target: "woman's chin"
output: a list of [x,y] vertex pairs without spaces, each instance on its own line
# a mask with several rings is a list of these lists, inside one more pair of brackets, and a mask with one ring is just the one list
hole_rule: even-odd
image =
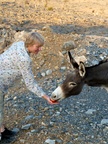
[[40,51],[35,51],[35,54],[38,54],[39,52]]
[[38,54],[38,52],[33,52],[34,54]]

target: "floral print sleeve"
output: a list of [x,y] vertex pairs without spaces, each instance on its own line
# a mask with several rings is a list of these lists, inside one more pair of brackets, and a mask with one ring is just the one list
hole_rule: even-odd
[[30,91],[34,93],[40,97],[42,97],[44,94],[45,96],[45,94],[41,87],[39,87],[35,79],[34,80],[34,75],[33,75],[31,67],[31,60],[28,54],[27,55],[27,51],[25,54],[25,52],[20,50],[19,52],[17,49],[17,64],[20,71],[27,87]]
[[38,85],[36,81],[32,72],[31,65],[31,60],[29,55],[28,54],[23,41],[19,41],[12,44],[4,53],[0,55],[0,90],[4,91],[3,92],[7,91],[8,88],[15,83],[16,80],[22,77],[23,77],[24,80],[27,87],[30,91],[34,93],[40,97],[41,97],[46,94],[44,92]]

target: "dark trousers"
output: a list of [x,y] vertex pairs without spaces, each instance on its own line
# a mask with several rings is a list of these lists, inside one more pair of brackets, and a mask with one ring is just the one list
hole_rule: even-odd
[[4,94],[1,90],[0,92],[0,128],[2,126],[4,119]]

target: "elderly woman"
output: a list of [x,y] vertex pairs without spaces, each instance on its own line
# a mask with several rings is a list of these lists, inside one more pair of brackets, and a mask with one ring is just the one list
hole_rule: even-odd
[[10,48],[0,55],[0,127],[1,141],[4,139],[10,139],[14,134],[14,132],[10,130],[9,130],[5,127],[4,126],[4,121],[3,123],[4,115],[3,109],[4,107],[4,96],[9,87],[10,86],[14,83],[16,79],[23,78],[27,88],[41,98],[43,98],[47,100],[50,104],[57,104],[57,102],[52,101],[38,85],[34,78],[34,76],[32,72],[31,65],[30,53],[37,54],[41,50],[43,45],[44,45],[44,39],[39,33],[35,32],[31,33],[29,33],[25,41],[21,41],[13,43],[10,47]]

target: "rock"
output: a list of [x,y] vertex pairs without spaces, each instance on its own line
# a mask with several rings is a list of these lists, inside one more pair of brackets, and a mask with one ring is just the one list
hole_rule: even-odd
[[20,139],[21,144],[22,143],[25,143],[25,140],[24,139]]
[[25,120],[27,120],[27,121],[34,118],[34,115],[30,115],[26,117]]
[[98,65],[99,63],[99,61],[97,60],[92,60],[92,65]]
[[66,67],[64,66],[63,65],[60,69],[64,71],[66,70]]
[[42,76],[40,72],[38,72],[37,75],[38,78],[41,78]]
[[16,134],[17,133],[20,131],[19,128],[13,128],[12,132],[13,130]]
[[57,66],[55,66],[54,69],[57,70],[60,68]]
[[67,41],[69,42],[65,42],[62,47],[62,51],[66,50],[66,51],[70,50],[75,49],[75,43],[72,41]]
[[58,110],[55,115],[55,116],[59,116],[60,114],[60,112]]
[[31,133],[36,133],[40,131],[38,130],[33,129],[32,131],[31,129]]
[[57,144],[63,144],[63,141],[59,139],[56,139]]
[[45,72],[41,72],[41,74],[44,78],[46,76]]
[[101,125],[108,124],[108,119],[102,119],[101,121]]
[[50,69],[46,71],[46,75],[50,75],[52,72],[52,70]]
[[42,30],[47,32],[52,33],[54,31],[50,28],[51,27],[47,25],[43,27]]
[[67,51],[65,50],[63,51],[62,52],[63,55],[67,54]]
[[55,140],[48,139],[44,142],[47,144],[55,144]]
[[63,73],[66,69],[65,65],[64,67],[63,65],[60,69],[60,72]]
[[21,129],[26,130],[27,130],[33,125],[31,124],[26,124],[28,125],[23,125]]
[[44,59],[40,61],[40,66],[43,66],[45,62],[45,60]]
[[93,109],[87,109],[89,110],[84,113],[88,114],[92,114],[97,111]]

